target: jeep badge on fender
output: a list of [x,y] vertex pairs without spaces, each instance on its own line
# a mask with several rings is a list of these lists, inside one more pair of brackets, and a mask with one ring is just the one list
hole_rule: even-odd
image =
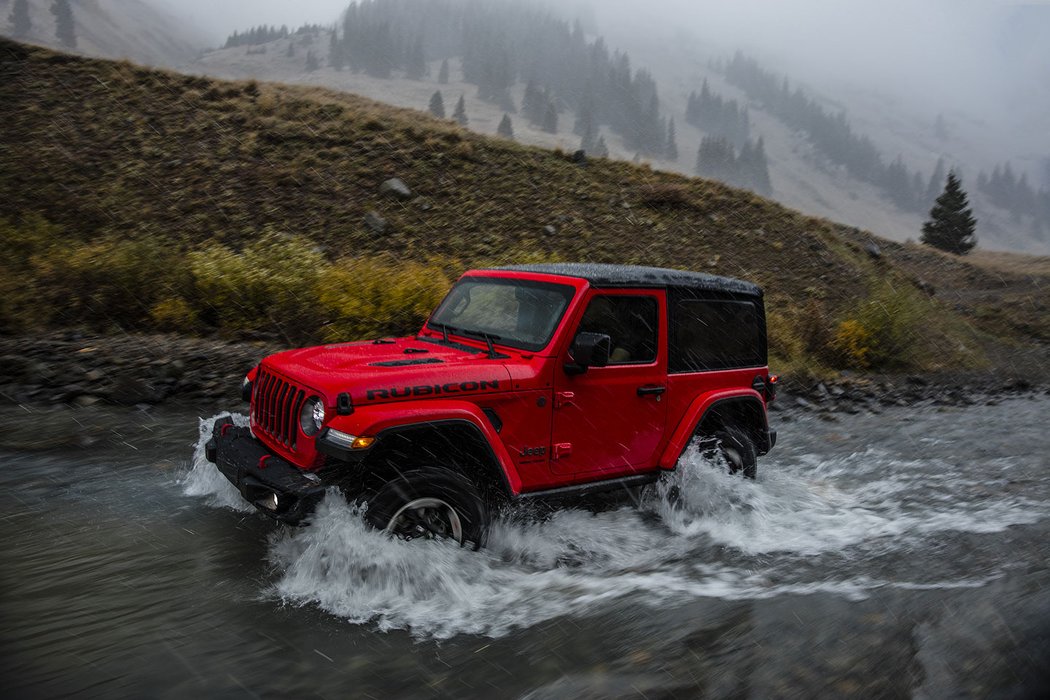
[[749,282],[687,271],[617,265],[543,264],[470,271],[460,278],[417,335],[395,340],[353,342],[288,351],[267,357],[245,377],[243,394],[250,403],[250,427],[236,427],[230,419],[217,421],[205,452],[248,502],[270,517],[293,524],[303,521],[330,487],[337,487],[350,499],[367,503],[366,521],[400,538],[448,538],[480,548],[493,515],[506,505],[533,499],[571,501],[575,494],[640,487],[672,469],[691,441],[720,452],[731,470],[754,479],[758,458],[774,447],[777,433],[769,428],[767,409],[775,394],[777,378],[768,371],[763,291]]

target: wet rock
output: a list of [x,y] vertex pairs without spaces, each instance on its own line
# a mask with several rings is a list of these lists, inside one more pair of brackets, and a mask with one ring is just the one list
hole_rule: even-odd
[[552,225],[548,225],[543,227],[543,233],[548,236],[553,236],[557,234],[557,228]]
[[132,406],[142,404],[151,404],[158,403],[165,398],[165,394],[160,391],[158,387],[135,377],[120,377],[114,383],[111,393],[111,400],[119,405]]
[[585,165],[587,162],[586,152],[582,149],[573,152],[571,159],[573,163],[580,165]]
[[374,210],[368,212],[364,219],[364,223],[367,228],[374,233],[380,235],[386,233],[389,228],[389,222]]
[[915,280],[915,285],[918,289],[926,294],[931,297],[935,296],[936,291],[935,287],[924,279],[918,278],[920,279]]
[[392,178],[383,182],[380,186],[379,190],[381,194],[390,196],[400,200],[408,200],[412,198],[413,194],[410,188],[399,178]]
[[874,241],[869,240],[865,243],[864,248],[865,252],[873,259],[878,259],[882,257],[881,249],[879,247]]

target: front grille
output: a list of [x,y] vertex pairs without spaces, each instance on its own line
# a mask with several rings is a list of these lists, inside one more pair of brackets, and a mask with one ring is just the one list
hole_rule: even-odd
[[257,376],[252,398],[252,415],[254,428],[261,430],[274,440],[283,444],[290,449],[295,450],[298,433],[299,416],[306,394],[304,390],[260,368]]

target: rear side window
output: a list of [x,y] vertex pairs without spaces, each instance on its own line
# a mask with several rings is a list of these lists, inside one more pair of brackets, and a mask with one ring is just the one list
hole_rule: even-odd
[[765,364],[764,320],[760,309],[754,301],[693,299],[679,299],[673,309],[673,342],[670,355],[670,372],[691,372],[760,366]]

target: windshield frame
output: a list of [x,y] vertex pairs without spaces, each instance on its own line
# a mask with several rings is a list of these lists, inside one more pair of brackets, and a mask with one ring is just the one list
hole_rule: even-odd
[[[455,283],[428,319],[425,328],[430,331],[442,334],[445,323],[437,319],[457,288],[468,283],[485,283],[515,287],[528,287],[542,289],[560,294],[565,298],[565,303],[551,327],[549,333],[541,342],[529,343],[522,339],[500,335],[498,340],[494,339],[493,344],[530,352],[540,351],[549,345],[561,324],[577,293],[577,288],[570,283],[550,282],[524,278],[513,277],[468,275],[463,277]],[[484,335],[490,332],[478,329],[463,328],[451,323],[449,327],[449,334],[482,343],[486,342]]]

